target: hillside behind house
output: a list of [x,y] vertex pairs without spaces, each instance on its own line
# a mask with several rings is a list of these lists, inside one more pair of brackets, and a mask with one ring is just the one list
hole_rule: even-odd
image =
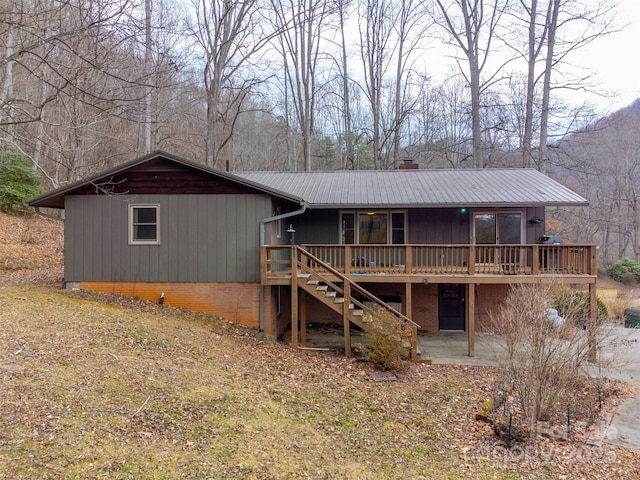
[[34,214],[21,212],[11,215],[0,212],[0,286],[12,284],[35,284],[62,282],[63,276],[64,226],[62,221]]

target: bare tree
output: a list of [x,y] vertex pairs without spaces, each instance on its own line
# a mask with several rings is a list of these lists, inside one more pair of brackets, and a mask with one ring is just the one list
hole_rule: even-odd
[[275,14],[277,27],[279,31],[280,51],[283,57],[286,79],[286,89],[290,92],[297,125],[300,130],[302,141],[302,156],[305,171],[312,170],[312,141],[314,136],[317,84],[320,55],[324,48],[322,44],[323,34],[327,29],[333,13],[333,5],[326,1],[302,0],[271,0]]
[[[589,89],[589,73],[582,74],[570,73],[568,61],[572,53],[614,30],[612,26],[614,7],[609,0],[600,0],[593,2],[583,2],[575,0],[522,0],[514,3],[510,12],[515,30],[513,38],[507,40],[508,45],[526,62],[526,82],[524,127],[522,141],[522,165],[534,165],[542,172],[546,171],[548,160],[548,149],[550,124],[552,116],[552,100],[553,92],[560,89]],[[538,130],[539,148],[536,157],[533,146],[534,131]],[[526,37],[520,34],[522,30],[526,30]],[[540,107],[539,112],[535,112],[538,103]],[[526,38],[526,42],[519,42],[521,38]]]
[[247,73],[243,68],[249,65],[272,38],[275,32],[269,29],[264,15],[266,5],[261,4],[259,0],[192,0],[197,22],[192,29],[192,33],[203,54],[203,79],[206,95],[207,113],[206,164],[219,169],[223,164],[220,153],[225,144],[229,141],[232,131],[227,130],[234,122],[226,116],[235,110],[227,108],[232,104],[240,102],[250,88],[265,79],[258,79],[249,73],[247,78],[242,78],[242,73]]
[[[129,0],[109,1],[96,1],[87,6],[80,2],[66,2],[62,5],[48,0],[42,0],[31,3],[25,2],[19,3],[11,2],[8,8],[0,10],[0,25],[4,30],[5,43],[0,51],[0,66],[3,76],[1,83],[3,95],[0,101],[1,111],[0,126],[4,127],[38,121],[44,107],[74,82],[74,78],[66,77],[67,71],[59,62],[60,57],[76,58],[84,62],[85,67],[90,66],[93,59],[88,56],[81,56],[87,52],[74,52],[71,47],[78,38],[95,39],[98,31],[113,39],[123,27],[131,13]],[[25,71],[32,80],[28,85],[33,85],[33,80],[42,81],[49,87],[45,95],[27,95],[25,89],[20,90],[16,88],[18,76]]]
[[383,103],[384,81],[391,62],[393,49],[392,34],[397,15],[394,3],[378,0],[362,0],[359,6],[360,51],[364,70],[364,90],[370,106],[371,124],[371,141],[373,146],[374,164],[376,169],[382,168],[387,164],[385,148],[388,137],[384,132]]
[[500,69],[496,68],[483,79],[489,57],[493,50],[493,44],[497,34],[497,29],[508,2],[504,0],[492,0],[488,2],[481,0],[452,0],[445,3],[445,0],[436,0],[441,15],[436,15],[436,21],[448,34],[452,43],[463,52],[466,62],[466,69],[458,62],[459,66],[465,77],[470,89],[472,129],[473,135],[473,156],[474,166],[480,168],[484,167],[482,141],[481,111],[482,106],[481,99],[482,92],[493,83]]
[[340,61],[341,69],[340,76],[342,80],[342,86],[343,124],[343,136],[345,145],[344,154],[346,158],[343,164],[349,166],[351,170],[356,169],[354,146],[354,136],[352,127],[350,78],[348,66],[347,43],[345,35],[347,15],[351,0],[337,0],[337,10],[339,18],[338,28],[340,33]]

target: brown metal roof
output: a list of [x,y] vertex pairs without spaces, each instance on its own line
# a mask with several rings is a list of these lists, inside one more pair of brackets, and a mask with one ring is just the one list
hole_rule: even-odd
[[553,206],[588,205],[588,201],[573,191],[534,169],[484,169],[458,170],[345,171],[317,172],[235,172],[234,175],[302,199],[313,208],[358,207],[384,206],[395,208],[422,207],[493,206]]
[[[299,204],[303,203],[302,199],[275,190],[265,185],[255,183],[247,179],[213,169],[204,165],[193,162],[162,151],[156,151],[97,174],[87,178],[51,191],[28,201],[29,205],[35,207],[64,208],[64,197],[74,193],[89,185],[95,185],[100,184],[119,174],[154,164],[159,160],[164,159],[208,174],[226,179],[256,190]],[[156,171],[151,167],[150,172]]]

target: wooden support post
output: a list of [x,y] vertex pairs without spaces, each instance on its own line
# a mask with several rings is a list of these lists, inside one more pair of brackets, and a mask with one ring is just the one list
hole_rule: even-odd
[[298,293],[299,288],[297,274],[297,253],[294,247],[292,245],[291,252],[291,327],[292,331],[291,338],[291,343],[294,348],[298,348],[299,344],[298,332],[299,326],[299,316]]
[[467,266],[469,275],[475,275],[476,257],[476,250],[474,245],[470,245],[469,247],[468,260],[468,264]]
[[412,319],[412,284],[410,283],[406,283],[405,286],[405,307],[403,312],[402,313],[407,317],[411,319]]
[[468,338],[468,357],[475,357],[475,284],[468,284],[466,287],[466,300],[465,313]]
[[351,344],[350,325],[350,321],[351,309],[349,308],[351,303],[351,288],[349,282],[345,281],[343,291],[344,298],[343,309],[344,340],[345,344],[345,356],[350,358],[351,354]]
[[307,294],[305,290],[300,290],[300,296],[299,301],[300,313],[299,317],[300,319],[300,339],[301,347],[304,348],[306,347],[306,336],[307,314]]
[[597,308],[596,285],[594,282],[593,284],[589,284],[589,318],[588,331],[589,361],[593,363],[597,362],[597,340],[596,338],[598,325],[597,324]]

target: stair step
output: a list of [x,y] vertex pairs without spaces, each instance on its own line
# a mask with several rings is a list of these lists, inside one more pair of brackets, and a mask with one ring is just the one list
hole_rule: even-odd
[[353,313],[351,313],[355,316],[363,316],[364,313],[363,310],[359,309],[354,309]]
[[316,288],[316,290],[321,291],[325,291],[325,293],[328,289],[328,286],[326,285],[317,285]]
[[310,278],[311,274],[307,273],[299,273],[298,275],[298,279],[299,278],[307,279]]
[[317,285],[319,284],[319,280],[310,279],[312,280],[307,280],[307,285]]
[[337,296],[337,292],[335,291],[326,291],[325,296],[328,297],[335,297]]
[[344,297],[338,297],[336,296],[335,300],[334,298],[334,303],[344,303],[345,301]]

